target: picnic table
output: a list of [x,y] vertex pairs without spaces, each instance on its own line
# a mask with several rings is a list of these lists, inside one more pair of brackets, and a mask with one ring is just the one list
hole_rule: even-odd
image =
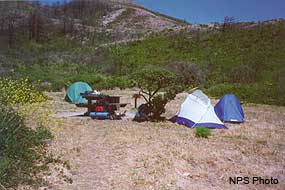
[[94,111],[94,107],[99,106],[103,106],[107,112],[108,112],[112,115],[115,114],[115,111],[119,111],[120,107],[124,107],[128,104],[124,104],[120,103],[120,97],[122,96],[112,96],[100,94],[96,94],[88,92],[84,92],[86,93],[80,93],[80,95],[84,98],[88,100],[87,105],[87,109],[88,109],[85,115],[90,115],[91,112]]

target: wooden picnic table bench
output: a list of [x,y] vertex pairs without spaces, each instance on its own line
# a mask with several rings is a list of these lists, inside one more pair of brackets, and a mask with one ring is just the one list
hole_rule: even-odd
[[[114,111],[119,111],[120,107],[124,107],[128,104],[124,103],[125,104],[120,103],[120,96],[112,96],[100,94],[94,94],[85,92],[80,94],[82,97],[88,100],[87,105],[88,106],[83,106],[88,108],[87,112],[84,114],[89,115],[90,115],[91,112],[94,111],[94,107],[97,106],[103,106],[106,110],[108,112],[111,114],[113,114],[116,112]],[[95,103],[93,103],[94,101],[95,99]]]

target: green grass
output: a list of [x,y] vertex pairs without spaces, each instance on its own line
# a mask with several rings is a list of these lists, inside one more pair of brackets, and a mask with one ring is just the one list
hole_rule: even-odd
[[209,129],[205,127],[199,127],[195,128],[195,133],[196,137],[207,138],[211,135],[211,133],[210,129]]
[[16,188],[19,184],[24,185],[29,185],[36,186],[42,183],[44,181],[36,175],[40,173],[40,172],[47,169],[45,164],[46,158],[45,151],[44,147],[43,140],[52,138],[52,136],[48,130],[44,128],[40,128],[35,131],[25,126],[23,118],[14,111],[10,109],[1,106],[0,109],[0,177],[0,184],[7,188]]

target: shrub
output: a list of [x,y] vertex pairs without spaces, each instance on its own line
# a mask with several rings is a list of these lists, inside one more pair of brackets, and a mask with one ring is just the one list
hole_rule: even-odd
[[[177,79],[175,74],[168,70],[160,67],[154,66],[148,66],[136,72],[132,75],[133,80],[136,81],[137,85],[140,89],[139,95],[140,93],[142,97],[143,97],[151,109],[149,115],[150,118],[155,119],[161,119],[160,116],[165,110],[164,109],[165,106],[168,101],[175,97],[176,94],[174,86]],[[166,92],[164,96],[160,95],[157,95],[158,92],[162,91]]]
[[217,84],[212,86],[208,89],[206,89],[206,93],[212,96],[219,98],[225,94],[232,93],[236,95],[240,100],[247,102],[255,103],[272,104],[281,105],[285,105],[285,100],[283,95],[278,88],[278,85],[274,85],[269,82],[265,82],[267,83],[263,83],[241,84],[229,84],[225,83],[221,84]]
[[41,93],[43,92],[38,91],[38,84],[33,84],[29,83],[28,79],[20,79],[18,80],[10,78],[0,78],[0,95],[1,93],[0,101],[2,104],[9,105],[13,106],[17,104],[27,103],[31,103],[42,102],[46,100],[46,97]]
[[283,69],[276,73],[275,78],[276,78],[275,80],[276,82],[271,84],[273,88],[270,93],[273,95],[275,95],[273,99],[275,103],[275,104],[280,105],[285,105],[285,95],[284,97],[285,91],[285,69]]
[[183,31],[182,31],[178,34],[180,35],[175,36],[174,40],[171,41],[171,47],[172,47],[181,51],[188,52],[192,50],[191,47],[192,49],[192,42],[191,37],[187,32]]
[[211,135],[211,132],[208,128],[204,127],[198,127],[195,129],[195,133],[196,137],[209,138],[207,137]]
[[38,141],[41,141],[47,139],[53,139],[53,135],[52,134],[47,128],[43,127],[38,127],[37,129],[36,127],[36,132],[35,136]]
[[122,76],[106,76],[104,80],[105,85],[101,85],[101,89],[110,89],[116,87],[123,89],[129,87],[133,86],[133,81],[131,81],[128,77]]
[[75,48],[77,44],[69,39],[62,37],[53,37],[48,41],[42,42],[38,42],[34,40],[24,41],[22,48],[24,52],[28,53],[39,54],[49,51],[63,51],[70,50],[73,48]]
[[189,86],[193,86],[198,85],[201,83],[205,81],[205,76],[199,68],[194,64],[186,62],[174,62],[167,65],[168,70],[169,69],[173,72],[179,76],[179,82],[189,87]]
[[63,89],[61,88],[66,87],[73,83],[73,82],[82,81],[92,85],[93,88],[98,89],[108,89],[116,87],[123,88],[132,87],[132,81],[125,76],[114,76],[106,75],[101,72],[97,70],[96,66],[92,65],[85,65],[83,66],[79,64],[56,64],[54,65],[46,65],[41,67],[37,67],[36,65],[28,67],[21,67],[20,70],[23,76],[28,76],[31,80],[35,81],[37,80],[46,81],[46,83],[51,84],[51,90],[57,91]]
[[285,84],[284,86],[285,82],[285,69],[284,69],[280,71],[276,77],[277,79],[276,78],[277,83],[276,81],[277,85],[276,83],[277,93],[279,93],[284,99],[285,89]]
[[44,163],[47,158],[45,156],[45,151],[44,147],[43,140],[50,138],[52,138],[52,136],[47,129],[43,128],[38,129],[35,131],[25,126],[23,118],[21,116],[11,109],[5,108],[1,105],[0,110],[0,177],[0,183],[7,188],[13,188],[20,184],[23,185],[30,185],[39,183],[42,180],[36,175],[45,169]]
[[92,74],[94,75],[86,76],[82,75],[74,77],[74,81],[73,79],[72,82],[81,81],[86,82],[91,85],[91,86],[97,90],[107,89],[111,89],[115,87],[117,87],[122,89],[133,86],[132,85],[132,81],[126,77],[124,76],[107,76],[100,74]]
[[238,83],[251,83],[256,81],[257,79],[257,73],[251,66],[247,65],[240,65],[233,67],[230,71],[228,76],[229,80],[229,82]]

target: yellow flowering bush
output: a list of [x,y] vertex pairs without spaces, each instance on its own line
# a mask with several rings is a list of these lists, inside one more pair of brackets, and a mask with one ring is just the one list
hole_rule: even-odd
[[31,84],[28,79],[16,79],[0,77],[0,103],[7,105],[13,106],[19,104],[26,104],[46,101],[46,98],[43,93],[38,90],[37,90],[39,83]]

